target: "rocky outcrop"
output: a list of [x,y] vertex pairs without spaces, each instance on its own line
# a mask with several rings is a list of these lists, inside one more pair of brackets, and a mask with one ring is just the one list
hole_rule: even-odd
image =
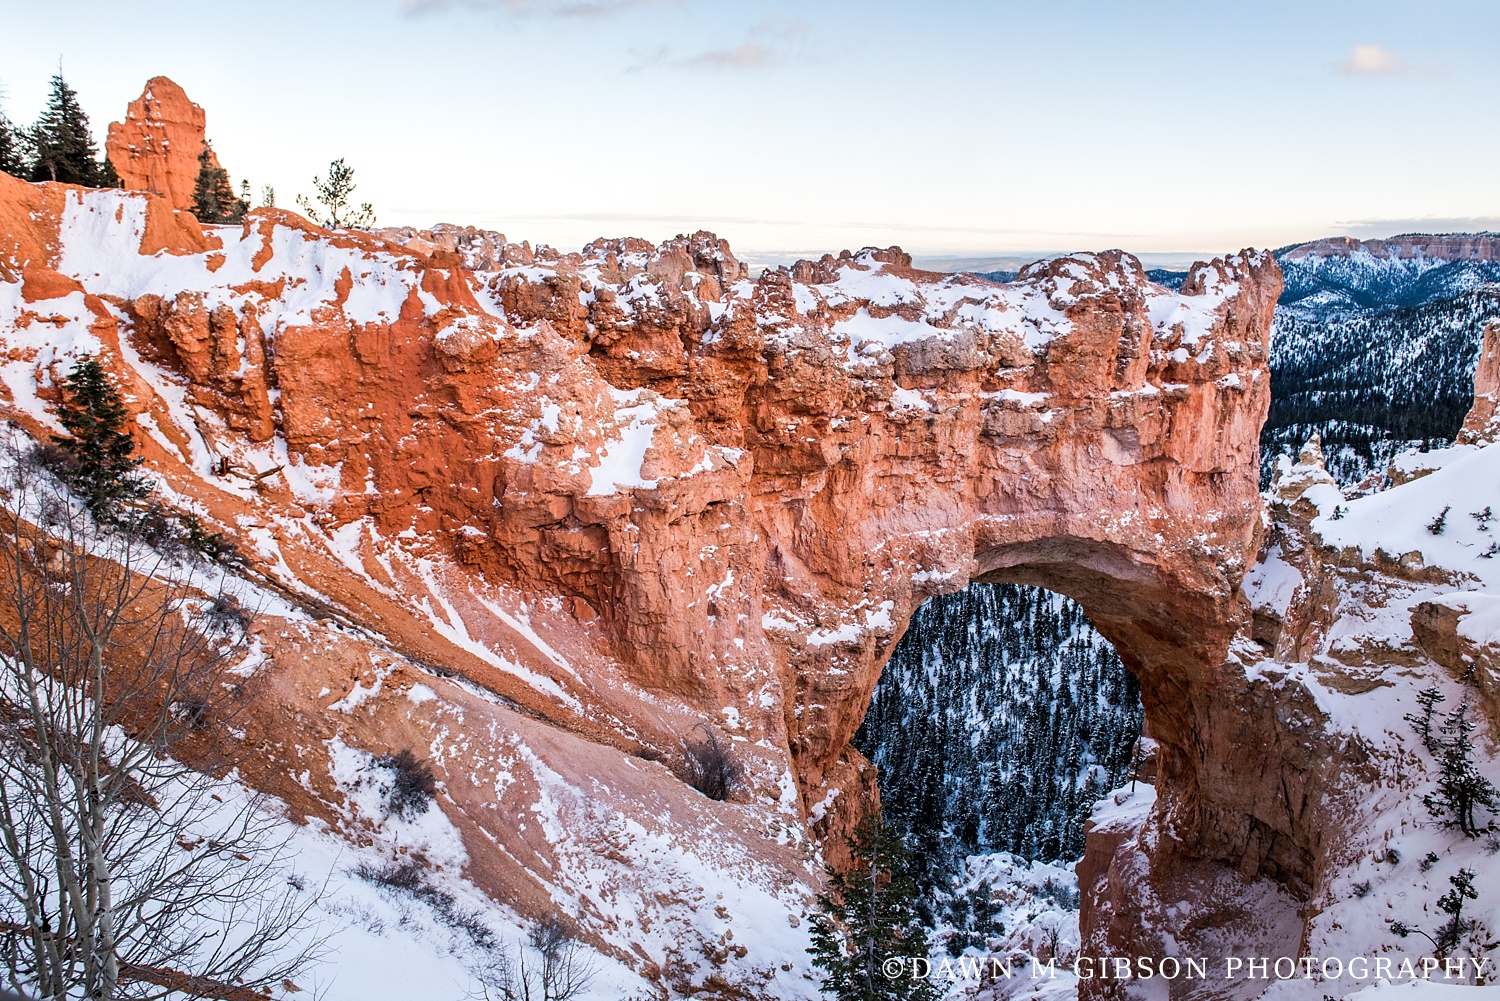
[[[109,123],[105,152],[127,190],[143,191],[163,196],[174,210],[187,211],[193,210],[195,185],[201,167],[199,158],[206,144],[206,115],[204,109],[190,100],[182,88],[167,77],[160,76],[149,79],[141,96],[129,104],[124,121]],[[219,167],[217,157],[210,148],[209,158],[212,166]]]
[[390,227],[373,230],[373,234],[414,252],[430,256],[442,254],[455,255],[460,266],[470,271],[494,271],[506,266],[532,262],[532,252],[529,244],[509,245],[503,233],[447,224],[440,224],[429,229],[419,229],[412,227]]
[[1474,376],[1474,402],[1457,437],[1458,444],[1484,444],[1500,441],[1500,324],[1490,323],[1485,329]]
[[[1316,437],[1294,463],[1281,466],[1271,486],[1259,557],[1242,584],[1247,610],[1215,679],[1216,701],[1206,704],[1196,729],[1203,755],[1197,781],[1214,786],[1212,831],[1238,845],[1239,866],[1230,865],[1236,852],[1161,851],[1174,836],[1168,810],[1129,814],[1105,802],[1077,871],[1089,884],[1081,921],[1086,955],[1254,955],[1298,957],[1420,953],[1390,933],[1389,920],[1437,894],[1431,888],[1464,866],[1480,872],[1490,865],[1483,842],[1446,829],[1449,818],[1432,797],[1442,763],[1416,734],[1417,692],[1436,688],[1444,713],[1465,704],[1470,717],[1496,722],[1500,589],[1490,498],[1500,462],[1496,446],[1435,450],[1424,458],[1423,473],[1382,492],[1345,498],[1325,468]],[[1358,982],[1316,976],[1280,988],[1297,997],[1338,997],[1358,988]],[[1496,346],[1489,335],[1476,380],[1476,410],[1484,406]],[[1129,994],[1129,984],[1083,984],[1083,993],[1096,997]],[[1483,742],[1475,742],[1476,768],[1494,777],[1496,764]],[[1242,982],[1227,989],[1252,998],[1264,988]],[[1197,995],[1193,985],[1172,984],[1171,997]]]
[[[878,800],[874,770],[848,746],[888,654],[923,600],[976,579],[1038,584],[1075,596],[1139,679],[1155,749],[1151,791],[1100,816],[1083,863],[1085,948],[1090,955],[1299,955],[1312,948],[1369,948],[1347,930],[1352,867],[1400,837],[1424,779],[1391,731],[1417,685],[1458,685],[1487,652],[1483,501],[1454,512],[1446,535],[1420,528],[1491,467],[1490,449],[1452,450],[1427,475],[1388,492],[1347,501],[1325,471],[1316,441],[1276,481],[1263,519],[1256,443],[1267,405],[1266,336],[1281,283],[1273,260],[1252,251],[1194,267],[1178,293],[1153,284],[1129,254],[1081,254],[1029,266],[1010,284],[917,271],[899,248],[867,248],[749,277],[724,241],[703,232],[665,242],[602,239],[571,255],[472,230],[325,232],[293,214],[265,208],[209,239],[156,197],[0,180],[0,207],[13,243],[0,256],[7,415],[43,437],[57,378],[77,353],[98,353],[129,392],[150,466],[169,494],[242,544],[268,611],[247,677],[244,737],[263,750],[253,781],[360,842],[380,836],[351,806],[350,762],[405,746],[430,750],[474,882],[522,914],[562,907],[579,934],[683,994],[730,973],[768,998],[805,996],[798,915],[841,834]],[[682,783],[684,739],[705,726],[729,738],[746,766],[747,784],[732,803],[711,803]],[[1391,879],[1420,877],[1409,849]]]
[[[1257,436],[1268,406],[1267,335],[1281,280],[1269,255],[1250,252],[1194,266],[1179,293],[1150,283],[1137,259],[1114,250],[1032,264],[1011,284],[918,271],[898,248],[847,252],[749,278],[724,241],[702,232],[654,246],[638,240],[597,241],[575,255],[508,243],[497,234],[330,234],[288,213],[259,209],[216,247],[183,244],[156,258],[141,254],[152,198],[28,185],[53,211],[31,222],[53,298],[0,317],[13,356],[28,362],[5,370],[12,412],[40,432],[33,374],[54,369],[67,349],[98,351],[132,392],[152,468],[207,521],[239,538],[263,579],[372,646],[323,665],[291,628],[269,650],[264,693],[285,742],[302,748],[284,775],[273,756],[261,781],[320,816],[338,791],[299,781],[333,738],[383,754],[382,731],[413,741],[446,718],[489,736],[443,763],[455,825],[474,837],[482,885],[523,908],[550,864],[523,816],[493,809],[496,788],[461,778],[514,733],[526,746],[618,763],[630,754],[680,763],[682,739],[702,725],[732,736],[750,775],[738,809],[793,883],[804,824],[832,841],[876,801],[872,770],[849,746],[885,660],[913,611],[929,596],[981,579],[1039,584],[1074,596],[1140,679],[1151,733],[1159,743],[1157,840],[1137,858],[1151,872],[1257,880],[1293,900],[1316,879],[1318,833],[1284,817],[1286,782],[1307,753],[1263,707],[1262,692],[1224,668],[1233,634],[1249,614],[1237,587],[1258,543]],[[319,712],[316,692],[372,689],[354,717]],[[637,818],[640,802],[600,790],[599,809]],[[1277,775],[1244,755],[1244,746],[1271,747]],[[419,683],[422,724],[413,730],[410,693]],[[39,323],[75,333],[37,341]]]

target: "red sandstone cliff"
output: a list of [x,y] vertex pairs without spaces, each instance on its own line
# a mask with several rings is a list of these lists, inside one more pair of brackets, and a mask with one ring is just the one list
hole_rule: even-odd
[[[1077,597],[1139,678],[1157,752],[1155,807],[1110,818],[1091,841],[1083,925],[1088,947],[1127,955],[1238,948],[1291,951],[1347,941],[1346,886],[1380,829],[1359,809],[1372,795],[1391,818],[1416,779],[1386,780],[1405,752],[1348,722],[1366,711],[1379,724],[1427,666],[1490,656],[1470,626],[1488,609],[1435,554],[1365,552],[1340,537],[1380,496],[1346,519],[1314,447],[1278,483],[1270,522],[1262,520],[1256,442],[1268,401],[1266,337],[1280,282],[1273,261],[1255,252],[1196,266],[1179,294],[1149,283],[1135,258],[1112,251],[1035,264],[1010,285],[921,272],[896,248],[810,260],[751,282],[725,242],[703,232],[669,241],[600,240],[570,255],[467,229],[332,234],[275,209],[206,232],[156,197],[0,180],[0,330],[6,412],[38,436],[49,433],[56,382],[72,356],[98,353],[130,392],[144,450],[165,491],[241,541],[264,600],[242,738],[264,751],[252,780],[364,845],[381,833],[354,809],[341,762],[402,747],[431,748],[473,881],[523,914],[565,905],[581,935],[684,993],[727,971],[769,997],[801,996],[799,940],[753,916],[798,914],[816,881],[819,838],[842,831],[876,795],[872,772],[847,745],[903,624],[926,597],[976,579],[1038,583]],[[704,724],[732,738],[749,766],[749,787],[735,803],[710,803],[678,779],[682,738]],[[1481,424],[1495,361],[1485,356],[1473,424]],[[711,876],[727,893],[711,918],[698,915]],[[1441,470],[1400,490],[1431,490],[1465,474]]]
[[[1244,830],[1276,825],[1277,798],[1219,784],[1257,735],[1219,728],[1223,658],[1239,615],[1236,592],[1260,526],[1256,440],[1268,403],[1265,339],[1281,282],[1271,259],[1255,252],[1196,266],[1178,294],[1150,283],[1135,258],[1113,251],[1037,263],[1011,285],[919,272],[898,249],[829,256],[749,281],[725,243],[704,232],[655,246],[636,240],[600,241],[567,256],[470,233],[447,249],[429,235],[398,234],[411,250],[370,235],[325,232],[286,212],[257,210],[237,229],[169,231],[152,198],[9,182],[0,203],[43,208],[6,219],[24,250],[2,262],[18,293],[7,329],[9,404],[19,420],[43,434],[50,391],[69,353],[99,352],[133,395],[151,465],[171,489],[241,541],[266,581],[360,641],[320,651],[295,639],[306,625],[268,626],[256,693],[269,746],[262,782],[304,811],[324,816],[338,789],[289,779],[312,770],[329,740],[381,753],[454,715],[492,735],[443,766],[458,825],[476,832],[475,877],[493,894],[523,907],[556,850],[488,801],[483,765],[518,740],[581,787],[613,774],[608,807],[630,815],[676,782],[666,769],[633,779],[627,751],[676,760],[680,739],[704,721],[737,739],[751,766],[740,849],[802,880],[805,818],[823,835],[843,831],[875,796],[873,773],[848,746],[884,662],[912,611],[929,596],[975,579],[1035,582],[1077,597],[1141,680],[1151,730],[1161,743],[1162,865],[1190,856],[1299,887],[1313,879],[1314,850],[1295,838],[1244,843]],[[330,694],[375,686],[356,713],[328,713]],[[439,680],[452,673],[502,702],[493,707]],[[703,826],[691,801],[672,807],[674,830]],[[406,692],[439,692],[413,715]]]

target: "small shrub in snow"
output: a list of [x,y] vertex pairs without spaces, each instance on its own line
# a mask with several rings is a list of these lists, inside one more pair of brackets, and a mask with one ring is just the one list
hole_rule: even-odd
[[193,514],[181,514],[177,520],[183,534],[182,543],[187,550],[204,560],[232,569],[247,567],[248,562],[236,543],[221,533],[207,529]]
[[36,446],[27,454],[26,459],[30,464],[49,473],[65,484],[80,473],[81,465],[71,451],[55,444],[41,444]]
[[1488,549],[1480,554],[1480,558],[1492,558],[1500,554],[1500,542],[1492,542]]
[[1427,529],[1433,536],[1438,536],[1444,533],[1446,526],[1446,519],[1451,509],[1451,506],[1445,506],[1441,513],[1427,525]]
[[1471,512],[1471,516],[1476,520],[1480,531],[1485,532],[1489,530],[1489,523],[1494,517],[1490,506],[1486,506],[1482,511],[1476,512]]
[[398,752],[386,754],[376,759],[376,765],[392,770],[395,778],[388,795],[387,805],[392,814],[405,819],[425,813],[436,794],[436,777],[426,760],[418,758],[408,748]]
[[956,892],[946,904],[944,920],[955,929],[947,936],[946,949],[950,956],[958,957],[967,948],[987,949],[989,937],[1005,934],[1004,923],[995,919],[999,908],[994,899],[992,885],[988,879],[980,881],[967,892]]
[[710,798],[719,801],[724,801],[743,785],[744,771],[730,742],[722,739],[710,728],[700,724],[699,728],[703,733],[703,739],[685,745],[685,769],[687,783]]
[[202,612],[202,617],[210,629],[228,634],[243,633],[248,629],[253,620],[251,613],[241,605],[237,597],[227,593],[221,593],[212,600]]
[[1419,865],[1422,872],[1427,872],[1434,866],[1440,862],[1440,858],[1435,852],[1428,852]]
[[1372,890],[1372,883],[1369,881],[1363,881],[1352,886],[1352,897],[1356,899],[1362,899],[1368,896]]
[[208,723],[210,707],[207,700],[199,696],[193,695],[181,699],[174,703],[173,708],[178,719],[188,727],[195,730],[203,728]]
[[1452,889],[1437,900],[1437,909],[1451,916],[1433,934],[1397,921],[1390,922],[1391,932],[1402,939],[1416,933],[1432,943],[1436,957],[1442,959],[1453,953],[1472,933],[1481,931],[1482,927],[1476,920],[1463,918],[1463,909],[1465,900],[1478,900],[1478,893],[1474,887],[1475,872],[1465,867],[1449,879]]
[[526,942],[515,949],[503,948],[492,954],[485,966],[475,972],[486,1001],[568,1001],[585,991],[597,973],[592,959],[557,918],[547,917],[533,925]]
[[441,922],[450,929],[464,933],[476,947],[488,950],[494,946],[494,934],[478,914],[463,910],[452,895],[434,886],[429,882],[425,869],[416,859],[408,857],[380,866],[362,862],[355,870],[355,874],[366,881],[405,893],[427,904]]
[[1036,891],[1038,896],[1053,900],[1060,907],[1065,910],[1073,910],[1078,908],[1080,895],[1079,891],[1063,883],[1059,883],[1048,877]]

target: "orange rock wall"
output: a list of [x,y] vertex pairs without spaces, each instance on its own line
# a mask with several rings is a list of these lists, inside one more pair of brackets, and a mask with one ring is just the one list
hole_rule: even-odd
[[[1244,605],[1236,593],[1260,528],[1257,437],[1269,403],[1266,340],[1281,278],[1270,256],[1251,252],[1195,266],[1179,294],[1150,283],[1135,258],[1114,251],[1037,263],[1011,285],[917,271],[896,247],[807,261],[750,279],[725,242],[703,232],[666,242],[598,241],[577,255],[507,243],[495,233],[428,254],[368,235],[325,232],[286,212],[259,209],[212,247],[184,232],[166,256],[58,275],[77,242],[152,230],[140,196],[25,185],[0,199],[52,208],[10,220],[47,296],[80,281],[99,307],[94,336],[139,409],[151,466],[250,552],[257,570],[324,614],[371,632],[415,663],[464,677],[529,717],[600,746],[673,757],[696,725],[720,727],[752,762],[751,801],[791,802],[823,835],[843,832],[876,797],[872,771],[849,746],[889,652],[923,600],[980,579],[1037,583],[1076,597],[1140,678],[1151,732],[1161,744],[1162,867],[1192,856],[1294,887],[1311,879],[1316,835],[1284,819],[1282,791],[1251,772],[1242,750],[1275,739],[1276,722],[1225,696],[1220,666]],[[492,270],[467,270],[461,253],[479,247]]]
[[[204,109],[191,101],[181,87],[167,77],[158,76],[149,80],[141,96],[129,104],[124,121],[109,123],[105,152],[126,189],[162,195],[174,210],[192,211],[195,186],[200,169],[199,158],[206,141],[206,115]],[[209,158],[214,166],[220,165],[212,151]]]

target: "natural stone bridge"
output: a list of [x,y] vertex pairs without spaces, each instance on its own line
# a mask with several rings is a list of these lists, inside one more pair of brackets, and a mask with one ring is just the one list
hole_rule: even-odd
[[[722,241],[702,232],[655,247],[638,240],[600,241],[570,256],[470,231],[333,235],[273,209],[213,233],[143,197],[0,181],[0,203],[27,253],[4,264],[37,300],[85,292],[83,322],[134,395],[152,464],[219,523],[239,531],[267,577],[302,581],[333,614],[419,662],[462,674],[521,712],[605,747],[668,753],[697,720],[746,738],[755,797],[786,798],[836,836],[875,798],[873,772],[848,745],[903,625],[926,598],[976,580],[1037,584],[1076,598],[1140,680],[1149,732],[1160,744],[1152,878],[1210,870],[1269,877],[1289,899],[1307,895],[1318,846],[1296,788],[1250,749],[1278,747],[1279,730],[1222,664],[1246,612],[1237,585],[1254,556],[1259,522],[1257,438],[1270,401],[1266,342],[1281,279],[1270,256],[1251,252],[1195,266],[1179,293],[1150,283],[1135,258],[1113,251],[1036,263],[1009,285],[915,271],[900,250],[869,250],[750,277]],[[1090,906],[1091,934],[1132,941],[1127,915]],[[497,608],[499,591],[531,601],[524,616]],[[32,351],[43,377],[63,360]]]

